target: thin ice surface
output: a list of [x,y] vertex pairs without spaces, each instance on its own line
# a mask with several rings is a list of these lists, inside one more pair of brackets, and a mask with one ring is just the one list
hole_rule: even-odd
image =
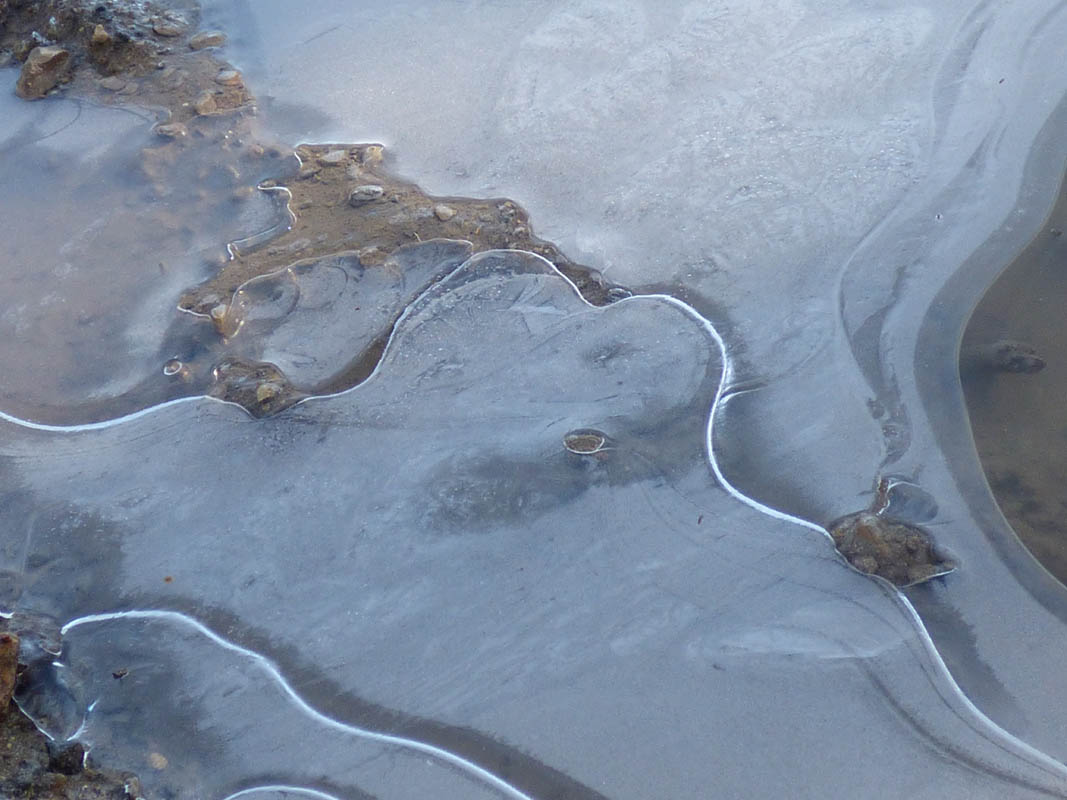
[[[1066,760],[1057,665],[1067,661],[1067,594],[1038,570],[995,510],[970,443],[956,371],[956,349],[967,314],[990,281],[1038,229],[1053,199],[1063,164],[1061,103],[1067,79],[1060,65],[1067,13],[1059,1],[921,3],[896,6],[826,0],[759,4],[596,1],[482,6],[409,0],[381,9],[325,2],[315,15],[289,13],[277,1],[208,9],[234,28],[237,56],[273,100],[269,113],[296,136],[329,138],[339,131],[387,142],[399,153],[398,166],[434,191],[521,196],[539,230],[573,256],[631,287],[673,285],[719,324],[732,354],[731,395],[717,421],[726,470],[744,491],[766,505],[821,523],[866,506],[879,473],[911,482],[934,500],[938,515],[926,521],[962,566],[950,580],[914,593],[965,690],[1001,724]],[[340,84],[330,78],[340,69],[351,78]]]
[[[419,299],[402,318],[377,374],[356,389],[258,421],[227,405],[195,399],[100,428],[65,433],[0,427],[10,604],[70,620],[61,676],[77,704],[59,716],[123,765],[138,767],[149,786],[185,797],[225,794],[253,784],[316,785],[323,773],[335,794],[458,797],[493,788],[482,769],[503,777],[512,796],[706,797],[710,787],[726,795],[777,796],[800,784],[823,796],[841,796],[874,784],[894,796],[995,795],[1067,790],[1064,772],[1001,734],[963,703],[896,595],[848,569],[822,534],[760,516],[715,486],[703,446],[707,416],[721,377],[717,345],[699,316],[666,299],[637,297],[595,310],[537,256],[507,251],[479,255]],[[566,451],[562,437],[575,429],[601,430],[611,446],[588,457]],[[151,769],[156,753],[175,770]]]
[[[4,186],[0,208],[6,227],[0,250],[5,266],[0,281],[4,304],[0,312],[0,369],[4,376],[0,405],[5,412],[44,421],[67,421],[80,415],[99,418],[113,398],[132,392],[151,376],[159,378],[166,356],[159,351],[176,315],[176,299],[186,287],[205,279],[210,271],[204,252],[219,257],[227,240],[273,225],[282,211],[268,195],[259,194],[238,204],[209,180],[196,175],[169,176],[171,182],[156,194],[143,170],[146,149],[159,143],[149,128],[153,116],[146,111],[100,107],[86,102],[58,98],[30,104],[11,93],[17,70],[2,70],[0,90],[0,185]],[[198,190],[211,188],[207,200],[195,201]]]
[[443,240],[402,248],[377,267],[366,269],[355,252],[344,252],[322,258],[299,261],[281,271],[250,280],[236,291],[223,325],[232,331],[226,352],[277,365],[294,385],[310,391],[327,384],[379,340],[387,336],[399,314],[424,290],[456,268],[470,255],[470,243]]

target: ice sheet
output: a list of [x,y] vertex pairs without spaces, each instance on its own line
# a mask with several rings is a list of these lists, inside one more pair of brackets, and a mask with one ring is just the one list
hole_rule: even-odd
[[[84,737],[163,788],[224,797],[251,787],[298,785],[335,795],[470,797],[475,790],[534,797],[852,796],[870,790],[906,797],[1065,795],[1063,587],[1041,573],[995,511],[972,448],[956,372],[958,337],[979,293],[1039,227],[1063,173],[1062,4],[789,2],[749,5],[626,2],[318,4],[313,12],[268,0],[207,5],[206,20],[232,31],[230,52],[260,96],[267,124],[294,140],[386,142],[398,169],[436,194],[510,195],[527,206],[539,233],[622,284],[685,298],[639,297],[592,310],[541,260],[515,254],[483,255],[413,303],[400,322],[376,376],[356,389],[259,421],[211,400],[187,400],[102,426],[63,431],[6,424],[0,430],[5,603],[68,621],[70,695],[85,718]],[[902,482],[901,514],[930,528],[961,569],[904,597],[844,565],[816,525],[867,505],[878,475]],[[562,447],[565,433],[601,430],[607,449],[582,456]],[[234,701],[203,675],[203,667],[226,674]],[[157,733],[182,708],[197,724]],[[127,684],[144,718],[123,716]],[[152,771],[153,751],[184,770]],[[405,738],[384,747],[353,730]],[[142,675],[166,674],[173,684],[145,688]],[[222,749],[224,767],[212,774],[207,754]]]
[[[847,568],[821,533],[760,515],[717,487],[704,450],[705,425],[721,376],[718,346],[701,318],[667,298],[639,297],[594,310],[541,258],[511,251],[476,256],[419,299],[403,317],[375,377],[343,395],[307,402],[271,420],[252,420],[238,409],[202,399],[182,402],[106,426],[60,432],[5,425],[5,526],[24,529],[23,548],[5,563],[16,606],[66,619],[68,682],[85,718],[80,736],[178,796],[224,795],[262,774],[281,784],[312,785],[323,770],[341,793],[368,789],[377,796],[470,797],[470,786],[453,786],[455,765],[426,748],[470,755],[459,771],[475,785],[492,788],[478,770],[501,776],[513,796],[546,796],[541,786],[575,795],[705,797],[710,785],[767,796],[793,782],[834,795],[871,779],[909,795],[1013,785],[1012,791],[1067,791],[1067,773],[983,720],[959,695],[904,604],[889,591]],[[590,456],[566,451],[563,436],[581,428],[601,431],[609,446]],[[505,766],[515,755],[475,746],[485,735],[525,754],[511,773]],[[402,764],[423,754],[438,768],[427,778]],[[843,741],[828,772],[817,742]],[[766,759],[791,761],[789,771],[762,771]],[[181,768],[151,770],[152,752]],[[93,567],[83,556],[108,543]],[[376,770],[382,757],[393,766],[384,778]],[[376,741],[371,733],[415,741]]]

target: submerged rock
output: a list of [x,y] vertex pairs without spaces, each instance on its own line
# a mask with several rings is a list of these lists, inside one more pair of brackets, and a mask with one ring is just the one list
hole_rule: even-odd
[[285,374],[275,365],[264,362],[252,362],[237,358],[228,358],[219,363],[213,370],[214,382],[209,392],[210,396],[239,405],[255,418],[264,417],[280,412],[308,396],[293,387]]
[[981,371],[995,373],[1013,373],[1032,374],[1043,370],[1046,363],[1033,346],[1023,342],[1012,340],[1001,340],[986,344],[967,347],[961,353],[961,368],[966,371]]
[[38,99],[43,97],[58,84],[64,75],[70,59],[70,53],[63,48],[52,46],[38,46],[31,50],[24,64],[16,85],[16,94],[23,99]]

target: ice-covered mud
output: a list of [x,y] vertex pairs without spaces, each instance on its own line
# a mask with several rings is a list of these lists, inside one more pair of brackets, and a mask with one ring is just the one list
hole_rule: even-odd
[[[1059,667],[1067,657],[1065,590],[1034,562],[998,513],[973,449],[957,368],[962,328],[983,290],[1041,228],[1063,172],[1066,76],[1058,69],[1067,13],[1058,3],[801,4],[630,3],[468,4],[407,1],[376,7],[324,2],[313,10],[273,2],[208,4],[202,20],[231,33],[229,54],[259,94],[265,125],[291,141],[383,141],[396,155],[393,167],[437,196],[515,196],[562,251],[643,294],[594,308],[547,259],[510,248],[468,256],[462,236],[406,245],[407,268],[370,270],[355,247],[334,255],[276,251],[276,270],[185,304],[205,318],[151,308],[145,296],[175,299],[206,277],[202,257],[166,286],[123,272],[103,302],[109,334],[85,375],[77,331],[57,336],[45,317],[11,348],[46,360],[32,372],[13,350],[14,388],[0,431],[0,601],[5,609],[44,614],[63,623],[63,652],[24,681],[24,705],[52,736],[91,743],[95,757],[140,774],[146,791],[182,797],[496,797],[1065,796],[1067,789]],[[248,365],[276,364],[307,400],[257,420],[235,405],[197,396],[84,419],[30,412],[109,392],[149,373],[173,381],[220,354]],[[906,538],[920,528],[951,572],[900,591],[846,563],[823,526],[866,508]],[[56,166],[51,191],[72,231],[106,229],[105,203],[73,199],[94,162],[74,171]],[[278,222],[265,217],[207,214],[175,248],[234,241]],[[214,327],[209,358],[158,357],[175,319]],[[135,117],[124,135],[92,136],[92,115],[124,112],[91,108],[68,129],[129,159],[148,125]],[[28,109],[42,153],[65,101],[49,98]],[[32,217],[19,226],[53,248],[75,234],[47,235]],[[242,404],[274,402],[265,371]],[[63,246],[27,263],[49,275]],[[367,370],[374,330],[387,332],[385,347]],[[23,286],[40,309],[43,277]],[[364,280],[384,306],[365,306]]]

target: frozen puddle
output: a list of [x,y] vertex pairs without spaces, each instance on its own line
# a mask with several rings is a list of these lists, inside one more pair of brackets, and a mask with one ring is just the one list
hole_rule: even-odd
[[[255,786],[305,787],[331,796],[702,797],[709,792],[768,795],[795,781],[831,794],[854,782],[853,768],[898,795],[923,785],[960,793],[1008,785],[1016,796],[1067,791],[1064,769],[991,725],[958,693],[913,615],[896,593],[848,569],[816,527],[772,520],[718,487],[704,449],[708,415],[723,376],[718,347],[706,322],[677,302],[644,296],[593,309],[543,258],[500,250],[475,256],[413,303],[399,322],[376,374],[357,388],[256,421],[234,406],[196,398],[91,429],[39,430],[5,422],[0,446],[6,487],[0,520],[13,535],[5,547],[5,604],[68,619],[57,681],[70,694],[53,734],[76,732],[103,760],[139,771],[148,788],[180,797],[231,796]],[[778,773],[758,766],[792,754],[798,742],[834,739],[833,770],[817,757]],[[583,455],[563,443],[569,432],[599,430],[611,445]]]
[[[513,249],[477,253],[455,235],[409,246],[373,270],[353,252],[296,260],[314,240],[295,225],[270,274],[219,290],[215,320],[172,311],[179,293],[208,276],[200,252],[289,224],[267,192],[237,209],[194,205],[171,231],[118,175],[145,142],[147,120],[118,127],[114,111],[56,101],[2,108],[31,119],[6,140],[5,173],[32,188],[4,205],[28,234],[22,271],[4,276],[11,298],[0,457],[0,609],[44,615],[65,625],[63,653],[38,660],[21,700],[46,731],[88,742],[101,762],[137,771],[150,794],[188,798],[753,797],[813,796],[976,797],[1067,796],[1060,665],[1067,661],[1067,593],[1021,546],[995,505],[976,455],[958,373],[959,342],[972,309],[997,275],[1044,227],[1062,175],[1067,83],[1060,66],[1067,14],[1052,0],[1007,7],[959,1],[879,10],[868,5],[779,2],[758,9],[701,3],[579,2],[465,7],[408,0],[379,9],[325,1],[313,16],[267,0],[205,9],[205,21],[232,30],[233,56],[264,98],[265,116],[292,141],[385,141],[406,173],[440,195],[515,196],[568,254],[645,293],[595,309],[543,258]],[[956,571],[901,591],[855,572],[835,551],[824,526],[882,503],[904,526],[924,527]],[[113,288],[94,279],[121,229],[169,253],[162,270],[139,249]],[[426,219],[439,228],[518,211],[473,201],[439,216],[426,195]],[[357,172],[368,149],[315,153],[324,174]],[[340,234],[354,207],[308,171],[305,195],[335,203]],[[41,232],[33,214],[55,199],[58,228]],[[84,319],[63,309],[83,299],[101,313]],[[198,191],[179,183],[175,203]]]

